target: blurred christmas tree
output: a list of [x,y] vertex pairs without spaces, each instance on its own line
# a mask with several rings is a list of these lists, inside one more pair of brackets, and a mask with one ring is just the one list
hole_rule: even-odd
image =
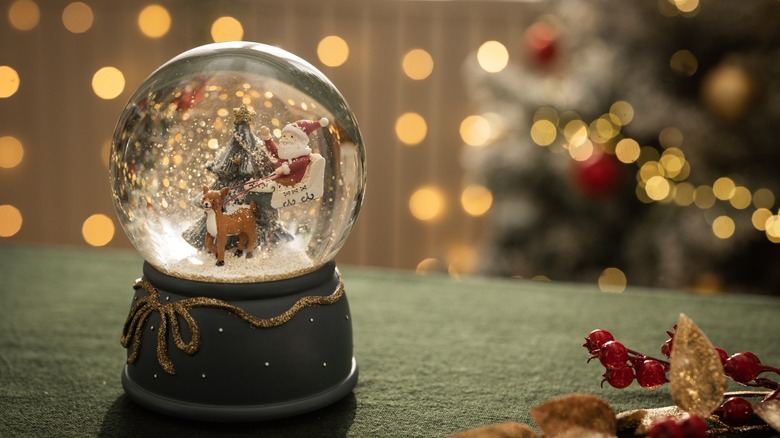
[[481,183],[493,193],[490,233],[482,250],[480,271],[486,274],[529,277],[542,275],[555,280],[594,282],[607,266],[624,271],[628,284],[771,293],[780,282],[780,219],[775,195],[780,194],[780,145],[774,127],[780,119],[780,2],[773,0],[738,2],[727,0],[660,0],[628,2],[616,0],[561,0],[546,2],[546,14],[525,30],[523,41],[510,48],[516,61],[497,73],[488,72],[475,60],[464,67],[470,92],[490,130],[490,140],[478,147],[463,148],[469,183]]

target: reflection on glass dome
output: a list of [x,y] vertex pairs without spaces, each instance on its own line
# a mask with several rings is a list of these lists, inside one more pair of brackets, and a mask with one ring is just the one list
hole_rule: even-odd
[[221,282],[254,282],[289,278],[314,270],[334,258],[355,223],[365,188],[364,149],[355,118],[335,86],[310,64],[280,49],[260,44],[243,42],[212,44],[183,53],[158,69],[137,89],[120,118],[113,140],[110,167],[114,203],[122,226],[134,246],[151,265],[169,275],[190,279]]

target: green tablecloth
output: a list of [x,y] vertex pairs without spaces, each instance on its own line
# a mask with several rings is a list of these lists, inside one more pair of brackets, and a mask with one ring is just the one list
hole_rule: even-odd
[[622,294],[601,293],[594,286],[495,279],[418,276],[405,272],[349,267],[341,267],[352,310],[355,354],[360,366],[360,380],[352,395],[325,409],[290,419],[248,424],[215,424],[167,418],[138,406],[124,395],[119,376],[127,354],[118,341],[130,303],[132,281],[141,274],[141,259],[133,253],[98,250],[0,246],[0,436],[279,436],[436,437],[495,422],[515,420],[532,424],[528,409],[551,398],[574,392],[589,392],[604,398],[617,410],[670,405],[668,387],[650,392],[633,385],[625,391],[599,386],[602,370],[597,363],[586,364],[587,352],[581,346],[583,338],[592,328],[607,328],[630,347],[654,355],[681,311],[691,317],[715,344],[731,352],[750,350],[772,365],[780,363],[778,336],[780,300],[771,297],[736,295],[705,297],[680,292],[630,288]]

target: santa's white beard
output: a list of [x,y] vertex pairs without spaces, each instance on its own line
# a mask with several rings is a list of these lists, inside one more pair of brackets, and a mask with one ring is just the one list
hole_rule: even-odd
[[278,154],[279,158],[287,160],[310,154],[312,151],[306,143],[299,141],[287,141],[281,140],[278,146]]

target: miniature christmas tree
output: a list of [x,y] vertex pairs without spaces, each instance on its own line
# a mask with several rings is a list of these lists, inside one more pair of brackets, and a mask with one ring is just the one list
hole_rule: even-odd
[[[281,239],[290,240],[290,236],[278,222],[279,216],[278,210],[272,207],[270,194],[249,192],[246,185],[250,180],[267,178],[274,172],[274,166],[257,136],[252,131],[250,125],[255,114],[253,110],[245,105],[234,109],[234,128],[232,137],[229,143],[217,152],[213,160],[206,164],[206,169],[217,177],[210,190],[218,191],[224,188],[229,188],[225,209],[244,204],[249,205],[251,201],[255,201],[255,216],[258,240],[261,246],[279,241]],[[205,249],[206,219],[205,215],[182,235],[190,245],[200,249]],[[238,237],[232,236],[228,240],[228,248],[233,247],[238,241]]]

